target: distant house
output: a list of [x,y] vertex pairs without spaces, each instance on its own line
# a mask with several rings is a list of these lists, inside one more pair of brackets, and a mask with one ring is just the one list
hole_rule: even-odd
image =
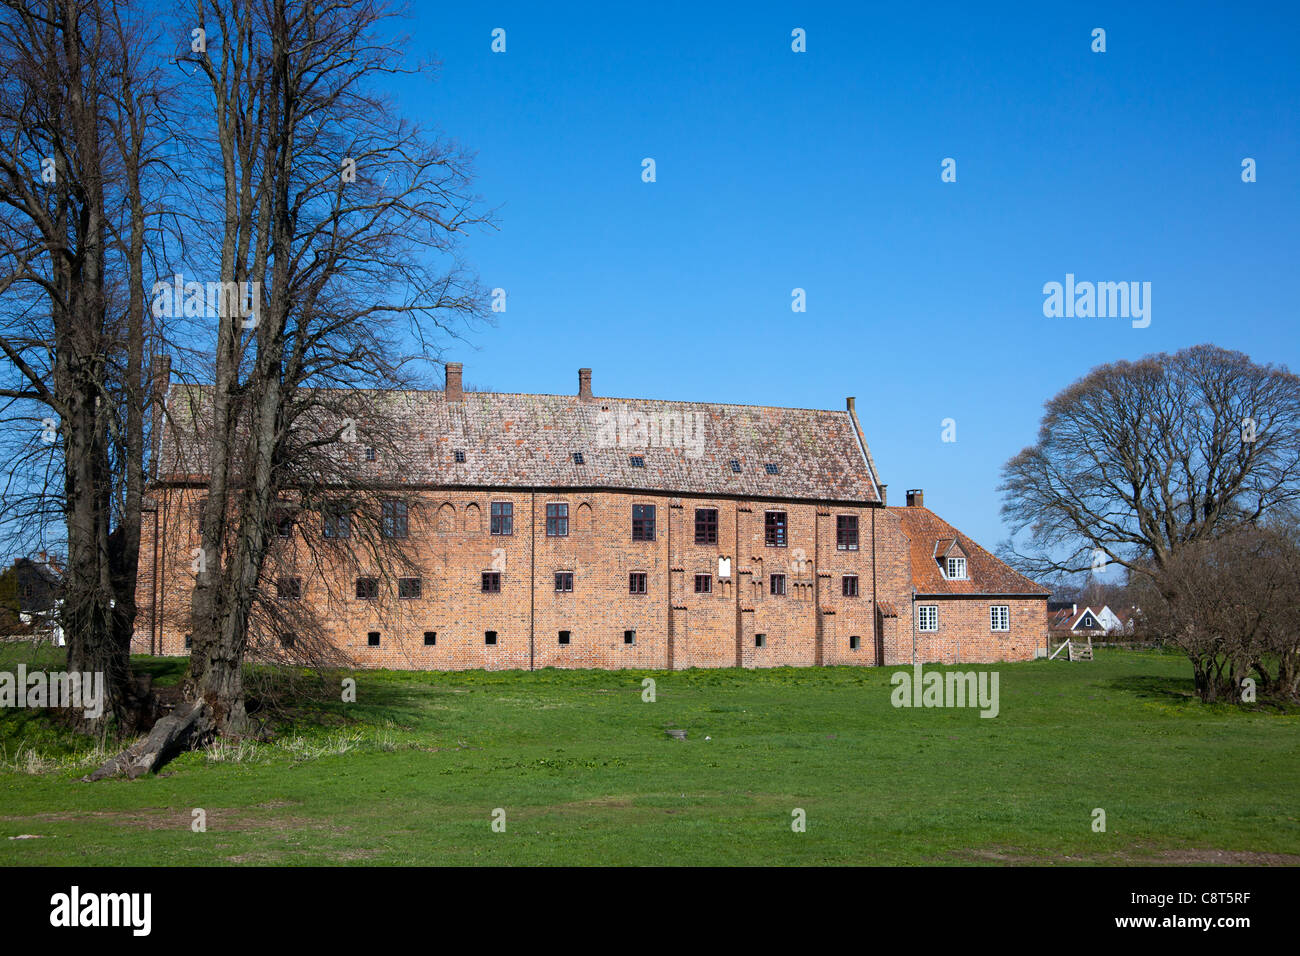
[[1049,610],[1049,633],[1060,641],[1068,637],[1101,636],[1132,633],[1134,625],[1133,619],[1135,608],[1113,610],[1104,604],[1098,611],[1086,606],[1081,608],[1075,604]]
[[46,632],[56,644],[63,645],[62,632],[55,621],[63,572],[59,564],[43,553],[35,558],[16,558],[12,566],[0,574],[0,630],[4,635],[28,638]]

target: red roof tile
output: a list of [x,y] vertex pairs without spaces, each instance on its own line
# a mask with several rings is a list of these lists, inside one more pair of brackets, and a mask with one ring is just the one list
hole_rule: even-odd
[[[900,517],[903,530],[910,542],[913,586],[919,594],[930,595],[953,594],[1005,594],[1048,595],[1051,591],[1017,572],[925,507],[901,506],[888,509]],[[955,580],[945,578],[935,557],[952,543],[954,538],[967,556],[967,579]],[[937,547],[942,541],[944,548]]]

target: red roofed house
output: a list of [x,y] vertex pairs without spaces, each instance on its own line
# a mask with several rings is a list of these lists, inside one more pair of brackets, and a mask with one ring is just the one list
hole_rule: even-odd
[[[363,441],[339,448],[362,487],[383,498],[383,536],[396,539],[412,565],[398,572],[345,552],[354,519],[346,499],[286,497],[264,573],[267,600],[305,602],[323,618],[329,642],[359,666],[423,669],[568,667],[663,668],[1025,660],[1046,647],[1046,590],[1016,573],[923,506],[921,492],[910,492],[907,508],[890,508],[851,399],[838,411],[594,397],[590,370],[580,370],[577,395],[532,395],[464,391],[459,364],[451,363],[445,390],[375,393],[392,428],[393,461]],[[185,654],[200,502],[205,493],[206,453],[201,437],[210,408],[210,388],[175,384],[166,392],[166,416],[155,423],[155,467],[142,542],[136,653]],[[251,643],[262,657],[292,657],[294,634],[258,634]]]
[[[909,543],[913,612],[913,634],[916,660],[945,662],[1031,659],[1046,648],[1048,590],[1014,570],[924,506],[922,490],[907,491],[907,506],[888,509],[901,518],[901,529]],[[905,644],[885,653],[888,661],[911,652]]]

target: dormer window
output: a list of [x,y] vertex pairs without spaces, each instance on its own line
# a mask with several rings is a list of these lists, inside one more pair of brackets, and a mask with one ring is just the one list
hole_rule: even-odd
[[955,580],[963,580],[967,578],[967,561],[965,557],[948,557],[946,560],[946,575],[948,579]]

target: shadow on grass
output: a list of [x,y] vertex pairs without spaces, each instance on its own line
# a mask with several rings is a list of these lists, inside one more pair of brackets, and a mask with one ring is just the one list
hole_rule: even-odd
[[1190,704],[1197,702],[1192,681],[1186,678],[1149,675],[1133,675],[1113,679],[1107,686],[1112,689],[1129,693],[1138,698],[1155,700],[1165,703]]

